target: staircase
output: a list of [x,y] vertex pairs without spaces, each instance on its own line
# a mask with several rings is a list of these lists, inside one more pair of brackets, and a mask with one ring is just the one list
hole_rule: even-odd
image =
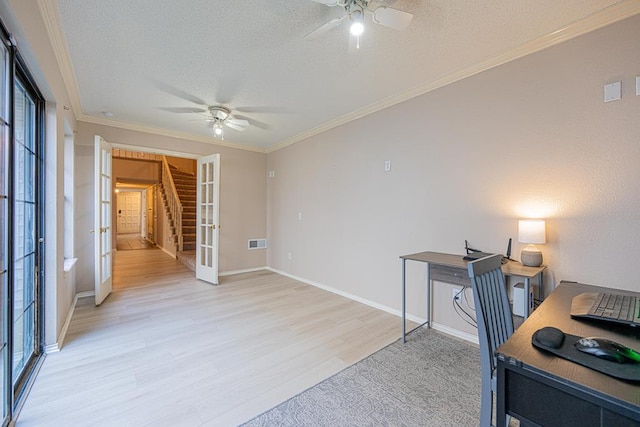
[[163,163],[163,168],[161,192],[163,202],[170,224],[172,237],[176,248],[176,257],[193,270],[195,269],[196,225],[196,190],[197,182],[196,177],[192,174],[184,172],[169,164],[164,158]]
[[176,190],[182,205],[182,230],[183,244],[182,251],[188,251],[195,250],[196,244],[196,177],[192,174],[181,171],[170,165],[171,172]]

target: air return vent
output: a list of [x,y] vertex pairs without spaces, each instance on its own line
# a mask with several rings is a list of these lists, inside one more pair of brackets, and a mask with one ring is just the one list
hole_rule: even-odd
[[249,250],[258,249],[264,249],[267,247],[267,243],[266,239],[249,239],[248,242],[248,248]]

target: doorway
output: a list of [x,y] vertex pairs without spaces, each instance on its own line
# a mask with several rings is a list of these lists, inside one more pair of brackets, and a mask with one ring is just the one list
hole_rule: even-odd
[[116,185],[116,237],[115,246],[117,251],[128,250],[148,249],[156,247],[155,232],[157,218],[155,200],[156,183],[151,185],[124,181],[118,181]]

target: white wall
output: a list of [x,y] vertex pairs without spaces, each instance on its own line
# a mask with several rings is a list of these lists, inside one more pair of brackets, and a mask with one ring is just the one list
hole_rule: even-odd
[[[401,305],[399,255],[428,250],[463,254],[464,239],[486,251],[505,253],[508,237],[514,238],[514,254],[517,259],[522,245],[516,243],[518,217],[546,217],[548,244],[541,247],[550,269],[544,278],[551,287],[562,279],[638,291],[634,272],[624,266],[634,266],[640,249],[640,114],[640,96],[635,96],[635,76],[640,74],[637,42],[640,38],[640,17],[636,17],[444,87],[270,154],[267,169],[277,174],[268,181],[269,266],[398,311]],[[424,317],[424,266],[409,267],[409,313]],[[467,331],[466,325],[450,313],[450,292],[440,292],[436,299],[437,321]],[[623,96],[619,102],[603,103],[603,84],[622,80]],[[391,171],[384,172],[384,160],[392,161]]]

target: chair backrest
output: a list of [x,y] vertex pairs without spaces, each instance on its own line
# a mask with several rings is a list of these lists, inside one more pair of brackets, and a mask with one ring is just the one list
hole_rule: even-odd
[[501,268],[502,255],[498,254],[482,258],[468,263],[468,273],[472,283],[480,348],[482,368],[483,372],[488,372],[490,376],[496,366],[494,354],[496,349],[511,337],[513,333],[513,321],[503,274]]

